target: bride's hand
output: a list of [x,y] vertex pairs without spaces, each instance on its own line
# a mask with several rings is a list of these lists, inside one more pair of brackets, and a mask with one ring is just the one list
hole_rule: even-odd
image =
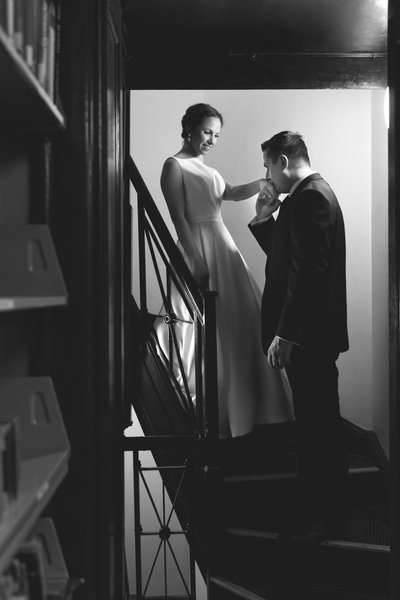
[[271,216],[279,207],[281,203],[279,200],[279,196],[274,185],[265,179],[260,180],[260,192],[257,198],[256,205],[256,212],[258,219],[265,219]]

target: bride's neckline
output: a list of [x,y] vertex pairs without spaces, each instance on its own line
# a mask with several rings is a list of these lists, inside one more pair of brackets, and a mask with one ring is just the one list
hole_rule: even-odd
[[204,160],[201,160],[203,159],[199,157],[201,156],[186,156],[182,157],[182,156],[173,155],[174,158],[177,158],[181,160],[197,160],[203,164],[204,164]]

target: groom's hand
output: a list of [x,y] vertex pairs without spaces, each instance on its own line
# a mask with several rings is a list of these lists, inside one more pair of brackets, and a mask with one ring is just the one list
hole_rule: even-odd
[[271,367],[281,369],[290,363],[290,357],[292,349],[294,344],[291,342],[275,336],[268,350],[267,357],[268,362]]
[[278,209],[281,204],[279,200],[279,195],[276,190],[273,184],[268,181],[264,179],[260,181],[260,192],[257,198],[256,203],[256,219],[260,220],[268,218]]

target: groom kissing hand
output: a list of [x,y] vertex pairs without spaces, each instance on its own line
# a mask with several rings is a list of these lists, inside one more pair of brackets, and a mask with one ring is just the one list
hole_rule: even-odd
[[[249,225],[250,230],[267,256],[261,318],[262,345],[271,368],[285,368],[292,391],[298,443],[300,489],[298,518],[291,530],[282,533],[281,539],[318,541],[326,537],[337,524],[342,514],[344,490],[348,459],[344,441],[344,430],[339,408],[337,359],[340,353],[348,349],[346,301],[345,250],[345,233],[342,212],[334,192],[320,174],[311,169],[308,151],[301,134],[283,130],[262,144],[263,159],[266,170],[266,179],[256,204],[256,215]],[[286,195],[281,203],[278,197],[282,194]]]

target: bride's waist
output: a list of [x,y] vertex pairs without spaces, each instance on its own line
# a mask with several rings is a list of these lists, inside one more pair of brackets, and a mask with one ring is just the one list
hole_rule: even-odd
[[195,224],[211,222],[223,222],[221,216],[219,215],[211,215],[209,216],[208,216],[189,217],[188,220],[190,224]]

